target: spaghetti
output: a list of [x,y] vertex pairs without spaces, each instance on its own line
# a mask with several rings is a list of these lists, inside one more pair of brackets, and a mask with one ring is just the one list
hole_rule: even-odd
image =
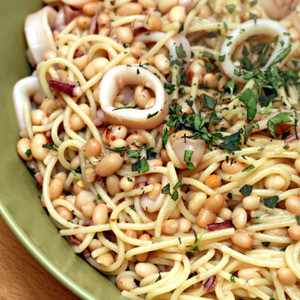
[[27,17],[25,24],[29,61],[36,70],[31,76],[19,81],[14,87],[14,98],[21,136],[17,146],[18,152],[32,172],[42,190],[42,203],[63,237],[68,238],[76,253],[83,255],[91,265],[112,278],[125,298],[130,299],[300,299],[300,173],[299,111],[300,21],[298,1],[202,0],[143,0],[133,1],[45,0],[47,7]]

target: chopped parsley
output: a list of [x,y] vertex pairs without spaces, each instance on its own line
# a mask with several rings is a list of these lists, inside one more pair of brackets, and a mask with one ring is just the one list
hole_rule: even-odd
[[175,49],[177,57],[180,58],[186,58],[186,56],[187,56],[182,44],[181,43],[179,47],[175,45]]
[[159,271],[159,275],[158,278],[154,281],[156,282],[160,281],[162,278],[161,273]]
[[296,220],[299,225],[300,225],[300,216],[296,216]]
[[195,251],[200,251],[199,246],[199,244],[201,240],[204,233],[204,229],[203,228],[199,236],[197,234],[194,228],[193,231],[193,232],[195,240],[193,245],[189,245],[186,247],[191,247],[191,249],[185,253],[189,254],[187,255],[191,255],[193,256]]
[[217,101],[213,98],[209,96],[208,95],[203,93],[202,95],[201,93],[201,98],[203,106],[203,108],[207,108],[211,110],[213,110],[215,108]]
[[126,147],[122,147],[110,148],[106,147],[106,149],[114,152],[121,152],[129,150],[131,148],[124,146]]
[[174,200],[174,201],[178,199],[178,196],[179,194],[177,190],[180,186],[182,181],[182,176],[181,179],[177,182],[173,188],[173,193],[171,194],[170,184],[169,183],[165,185],[162,189],[161,193],[164,194],[170,194],[172,199]]
[[191,150],[186,150],[184,154],[184,161],[185,161],[188,168],[188,169],[192,170],[194,169],[194,165],[191,161],[191,158],[193,154],[193,151]]
[[169,183],[165,185],[162,189],[161,193],[164,194],[170,194],[170,184]]
[[244,128],[244,134],[245,132],[244,137],[244,142],[245,146],[248,140],[249,136],[249,135],[251,132],[253,128],[253,126],[249,125],[245,125]]
[[254,24],[257,24],[257,18],[258,18],[257,14],[255,14],[250,12],[250,19],[254,20]]
[[56,151],[58,151],[57,146],[53,143],[49,144],[51,145],[45,144],[43,144],[42,147],[45,148]]
[[233,275],[231,275],[230,280],[231,282],[235,283],[236,281],[235,280],[235,276]]
[[269,247],[270,243],[271,242],[261,242],[262,245],[266,247]]
[[115,108],[111,111],[121,110],[122,109],[127,109],[134,108],[134,106],[121,106],[119,107]]
[[209,32],[206,36],[206,38],[210,39],[211,38],[216,38],[217,36],[216,32],[213,31]]
[[228,89],[231,95],[233,94],[235,86],[234,78],[231,79],[231,80],[226,83],[224,87],[226,91]]
[[147,119],[149,119],[157,115],[158,113],[158,111],[156,111],[156,112],[152,114],[148,114],[147,117]]
[[164,82],[164,88],[167,94],[169,94],[169,95],[173,93],[175,89],[175,85],[170,83]]
[[226,6],[227,11],[231,14],[233,13],[236,7],[234,4],[230,4]]
[[256,114],[257,110],[257,102],[258,96],[255,90],[252,92],[248,87],[243,93],[239,95],[239,99],[246,105],[247,111],[247,121],[249,122],[253,120]]
[[219,62],[224,62],[225,60],[225,55],[221,55],[223,56],[219,56]]
[[148,171],[149,170],[149,166],[147,161],[144,156],[142,159],[137,161],[136,163],[132,164],[132,170],[133,172],[136,171],[139,173],[141,172],[144,173]]
[[165,149],[165,147],[168,141],[169,137],[169,130],[166,128],[165,128],[163,133],[162,140],[162,144]]
[[29,158],[31,154],[31,150],[29,148],[25,153],[28,158]]
[[221,144],[219,147],[219,148],[227,150],[229,153],[240,150],[239,144],[240,146],[241,144],[241,131],[239,131],[235,133],[228,136],[226,136],[222,137],[223,142]]
[[181,179],[177,182],[173,188],[173,190],[174,190],[172,195],[171,196],[171,197],[174,201],[178,199],[178,193],[177,189],[180,187],[182,180],[182,176]]
[[291,44],[290,46],[281,51],[275,59],[271,62],[270,67],[282,61],[291,51]]
[[273,196],[271,197],[266,198],[262,199],[264,200],[264,205],[270,208],[274,208],[276,205],[279,199],[279,197],[277,196]]
[[242,172],[246,172],[251,170],[255,168],[256,167],[252,164],[250,165],[244,169],[243,168]]
[[238,191],[245,197],[246,197],[250,195],[253,189],[253,186],[249,185],[245,184],[247,185],[245,185]]
[[269,129],[272,136],[276,138],[275,125],[287,122],[291,122],[291,119],[288,117],[287,116],[291,114],[287,112],[283,112],[281,113],[280,113],[269,120],[268,119],[267,125],[268,129]]

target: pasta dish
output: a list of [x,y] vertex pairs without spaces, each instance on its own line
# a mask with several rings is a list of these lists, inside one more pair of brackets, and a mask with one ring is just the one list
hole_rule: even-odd
[[27,55],[33,71],[32,75],[17,82],[13,92],[20,133],[17,149],[42,191],[41,202],[61,235],[70,242],[74,251],[114,281],[125,299],[169,299],[173,300],[224,299],[300,299],[300,129],[299,118],[300,96],[300,2],[295,0],[198,0],[106,0],[102,1],[80,0],[44,0],[46,5],[39,11],[27,16],[24,29],[28,46]]

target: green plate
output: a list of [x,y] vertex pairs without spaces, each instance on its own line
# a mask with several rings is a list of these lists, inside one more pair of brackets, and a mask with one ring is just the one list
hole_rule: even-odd
[[55,277],[73,292],[83,299],[92,299],[113,300],[122,299],[117,288],[84,260],[74,253],[69,243],[59,235],[58,231],[48,217],[40,202],[39,193],[36,187],[34,178],[30,175],[26,167],[18,156],[16,149],[16,144],[18,140],[18,128],[13,106],[12,95],[13,86],[16,81],[31,73],[26,59],[26,46],[23,33],[23,24],[26,15],[37,10],[41,7],[42,0],[15,0],[5,1],[0,2],[0,38],[1,42],[0,59],[0,89],[1,93],[0,124],[0,213],[15,234],[36,259]]

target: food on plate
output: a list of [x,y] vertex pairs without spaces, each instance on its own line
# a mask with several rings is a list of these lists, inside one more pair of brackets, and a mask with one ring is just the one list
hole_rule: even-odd
[[300,7],[298,1],[172,0],[105,1],[70,0],[45,0],[46,7],[26,17],[25,26],[29,61],[33,69],[32,75],[17,82],[14,88],[14,100],[20,131],[17,150],[42,190],[41,201],[62,236],[67,238],[76,253],[80,254],[92,265],[114,281],[124,297],[130,299],[300,299],[300,158],[299,125]]

